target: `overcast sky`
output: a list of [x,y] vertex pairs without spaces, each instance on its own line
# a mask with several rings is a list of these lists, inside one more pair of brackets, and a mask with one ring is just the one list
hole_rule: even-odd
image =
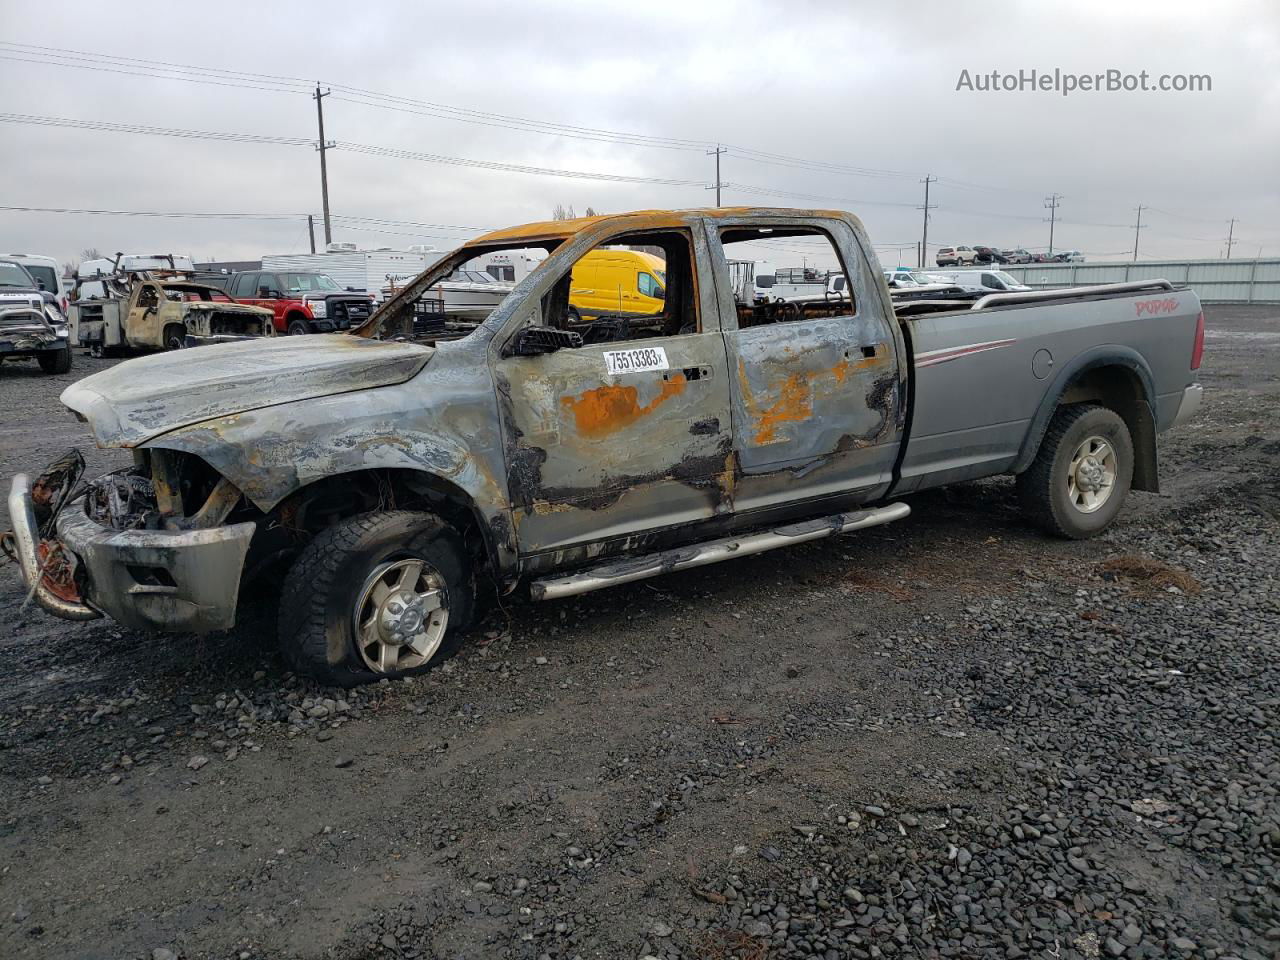
[[[783,192],[773,196],[726,188],[723,202],[844,207],[861,215],[887,266],[921,236],[922,176],[932,174],[930,242],[1046,247],[1045,197],[1062,194],[1054,245],[1116,260],[1133,249],[1135,208],[1143,203],[1142,257],[1222,256],[1229,218],[1237,217],[1235,256],[1280,255],[1280,4],[1270,0],[1025,3],[601,3],[336,3],[167,5],[162,16],[134,16],[96,2],[44,8],[0,0],[0,40],[128,58],[117,67],[149,76],[55,64],[39,53],[0,45],[0,77],[0,113],[293,138],[316,138],[315,104],[305,93],[157,79],[147,60],[298,78],[481,112],[663,138],[724,143],[723,180]],[[189,253],[198,258],[240,259],[307,250],[305,213],[320,213],[318,158],[312,146],[227,142],[5,123],[0,205],[147,211],[297,215],[281,221],[169,219],[0,211],[0,248],[75,259],[81,250]],[[331,140],[484,161],[697,182],[693,185],[600,182],[330,151],[329,174],[333,214],[487,228],[548,217],[556,203],[603,211],[712,205],[713,160],[701,145],[675,149],[592,140],[443,118],[422,105],[374,106],[336,90],[325,102],[326,135]],[[1211,92],[957,92],[961,73],[1042,71],[1210,74]],[[468,231],[365,224],[342,220],[333,238],[366,246],[455,245]],[[734,147],[884,173],[872,176],[749,159]]]

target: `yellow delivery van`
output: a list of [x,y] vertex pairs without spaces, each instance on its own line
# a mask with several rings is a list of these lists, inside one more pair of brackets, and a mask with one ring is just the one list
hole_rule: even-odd
[[647,316],[659,314],[663,311],[665,292],[665,261],[659,257],[642,251],[600,248],[588,252],[572,268],[570,303],[583,317],[593,317],[605,314]]

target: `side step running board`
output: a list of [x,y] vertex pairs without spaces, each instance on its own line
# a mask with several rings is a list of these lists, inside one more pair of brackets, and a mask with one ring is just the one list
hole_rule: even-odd
[[904,518],[910,514],[910,506],[898,502],[881,507],[833,515],[753,533],[699,543],[658,553],[615,560],[579,572],[536,580],[530,584],[531,597],[536,600],[554,599],[577,595],[658,575],[710,564],[732,558],[758,554],[769,550],[883,524]]

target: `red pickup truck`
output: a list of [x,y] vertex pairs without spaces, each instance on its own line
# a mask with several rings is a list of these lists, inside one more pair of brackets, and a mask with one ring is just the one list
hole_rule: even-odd
[[273,311],[275,331],[282,334],[326,333],[344,331],[361,325],[373,312],[374,298],[366,294],[345,291],[329,276],[319,273],[262,270],[237,273],[228,278],[224,286],[231,298],[240,303],[268,308]]

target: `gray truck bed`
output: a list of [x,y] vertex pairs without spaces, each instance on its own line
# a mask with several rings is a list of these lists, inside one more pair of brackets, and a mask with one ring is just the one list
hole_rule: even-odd
[[1022,458],[1032,454],[1062,387],[1088,368],[1118,363],[1132,370],[1135,378],[1155,400],[1154,427],[1157,432],[1173,423],[1186,388],[1196,380],[1189,354],[1200,309],[1199,298],[1187,288],[1175,288],[1166,281],[1063,290],[991,295],[959,308],[899,318],[912,346],[914,363],[909,437],[895,494],[1020,469]]

